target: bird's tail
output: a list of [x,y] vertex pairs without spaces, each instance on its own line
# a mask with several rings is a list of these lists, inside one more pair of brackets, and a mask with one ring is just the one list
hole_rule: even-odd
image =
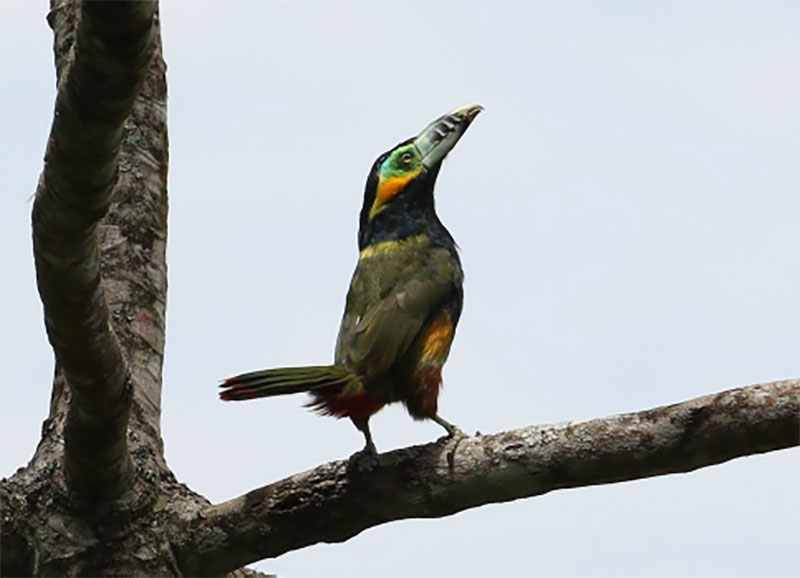
[[329,365],[327,366],[314,366],[278,368],[247,373],[226,379],[219,386],[224,389],[220,392],[220,398],[227,401],[232,400],[242,400],[310,391],[331,390],[335,391],[347,388],[360,387],[360,378],[344,367],[339,365]]

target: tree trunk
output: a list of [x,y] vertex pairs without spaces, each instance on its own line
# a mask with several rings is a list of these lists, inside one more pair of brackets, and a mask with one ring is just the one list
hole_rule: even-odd
[[164,461],[160,433],[161,372],[164,343],[166,288],[167,165],[166,84],[156,3],[81,3],[53,1],[48,19],[53,30],[58,86],[56,110],[33,210],[34,257],[48,336],[57,358],[49,415],[43,424],[42,438],[30,463],[3,486],[4,511],[17,514],[11,534],[3,521],[3,574],[72,575],[142,574],[163,575],[179,573],[163,527],[153,524],[153,505],[171,493],[203,502],[174,481]]
[[48,20],[52,28],[59,90],[46,158],[33,209],[34,257],[48,336],[56,357],[51,403],[40,442],[29,464],[0,484],[2,503],[2,575],[255,575],[241,566],[315,543],[347,540],[368,527],[408,517],[439,517],[484,504],[538,495],[555,489],[614,482],[695,469],[745,455],[799,445],[800,379],[737,389],[667,407],[586,422],[536,426],[508,432],[400,450],[369,459],[330,463],[215,506],[177,481],[165,463],[160,428],[166,293],[167,166],[166,83],[156,2],[108,3],[53,0]]

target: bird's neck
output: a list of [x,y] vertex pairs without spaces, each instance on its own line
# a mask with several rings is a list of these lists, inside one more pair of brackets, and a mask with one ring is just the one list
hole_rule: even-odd
[[375,216],[373,220],[369,220],[361,223],[358,240],[360,251],[370,246],[387,241],[398,241],[425,234],[430,240],[431,245],[445,247],[456,255],[456,246],[452,236],[437,216],[433,207],[419,207],[415,210],[395,211],[385,211]]

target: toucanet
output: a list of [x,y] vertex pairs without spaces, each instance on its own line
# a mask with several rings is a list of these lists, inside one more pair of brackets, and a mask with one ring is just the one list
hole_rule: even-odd
[[441,371],[448,355],[463,306],[463,273],[455,242],[435,212],[433,190],[442,163],[483,107],[472,105],[455,109],[432,122],[420,133],[378,157],[372,166],[366,184],[358,234],[359,258],[348,291],[332,365],[278,368],[242,374],[223,381],[220,396],[223,400],[242,400],[308,391],[312,397],[308,405],[322,414],[350,418],[366,439],[365,452],[376,452],[367,421],[386,404],[402,402],[415,420],[431,419],[443,426],[451,437],[462,432],[439,416],[437,405],[442,382]]

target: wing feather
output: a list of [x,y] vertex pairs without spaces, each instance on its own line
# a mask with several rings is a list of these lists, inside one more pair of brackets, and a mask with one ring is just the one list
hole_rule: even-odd
[[[376,271],[360,271],[361,262],[354,275],[351,291],[360,291],[361,303],[355,298],[348,298],[348,309],[344,316],[337,346],[337,359],[361,375],[376,377],[388,371],[397,359],[405,353],[431,315],[435,314],[460,281],[461,273],[457,260],[445,249],[431,248],[411,262],[410,266],[383,277],[383,283],[374,284]],[[364,295],[372,290],[372,299]],[[373,283],[373,287],[364,287],[368,283]],[[384,267],[392,263],[382,263]]]

